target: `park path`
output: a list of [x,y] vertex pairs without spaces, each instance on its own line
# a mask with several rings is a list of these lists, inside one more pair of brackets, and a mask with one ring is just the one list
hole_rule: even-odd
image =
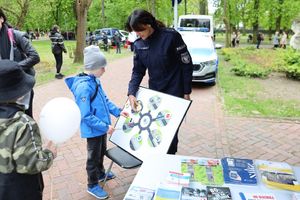
[[[295,121],[255,118],[249,118],[231,117],[225,115],[222,106],[222,100],[219,94],[217,86],[212,87],[206,86],[202,86],[195,84],[193,87],[193,92],[191,96],[193,102],[183,123],[180,129],[179,140],[179,155],[219,158],[226,156],[233,156],[254,159],[262,159],[278,161],[285,161],[290,164],[300,166],[300,123]],[[43,173],[45,185],[44,196],[44,200],[90,200],[95,199],[86,192],[86,173],[85,169],[86,153],[86,141],[80,138],[78,133],[58,148],[58,156],[55,160],[52,168]],[[103,86],[109,98],[121,107],[126,100],[127,86],[131,74],[132,60],[132,56],[110,62],[102,79]],[[50,83],[35,87],[34,112],[35,118],[38,119],[40,111],[47,101],[55,97],[68,97],[73,98],[71,94],[62,80],[55,80]],[[121,200],[124,196],[138,170],[138,169],[125,170],[114,164],[113,169],[118,178],[108,181],[105,188],[110,194],[110,199],[117,200]],[[109,165],[110,161],[106,157],[105,162],[106,167]],[[108,148],[113,145],[108,141]],[[146,87],[146,81],[142,84]]]

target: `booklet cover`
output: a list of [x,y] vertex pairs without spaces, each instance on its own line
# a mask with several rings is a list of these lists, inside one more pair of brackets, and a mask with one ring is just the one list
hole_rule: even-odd
[[283,162],[263,161],[258,161],[258,162],[257,166],[261,176],[262,182],[269,186],[269,187],[282,189],[294,191],[300,191],[300,185],[296,178],[296,177],[291,166],[287,163]]
[[191,177],[190,182],[198,182],[205,185],[221,185],[224,183],[222,167],[219,159],[196,159],[198,160],[190,159],[183,159],[181,162],[181,172],[184,173],[190,173]]
[[248,159],[234,158],[226,157],[221,159],[221,161],[223,169],[224,179],[225,183],[234,184],[246,184],[255,185],[257,184],[257,180],[255,166],[253,162],[253,160]]
[[187,187],[183,187],[181,193],[181,200],[207,200],[207,193],[206,189],[202,188]]
[[155,191],[150,189],[141,187],[134,186],[130,188],[130,189],[127,193],[124,199],[125,200],[152,200],[154,196],[155,192]]
[[230,188],[228,187],[223,187],[211,186],[207,186],[207,200],[232,200],[231,195]]
[[188,186],[190,181],[190,177],[191,177],[190,173],[183,173],[171,171],[170,170],[166,179],[166,182],[169,184],[179,185],[184,186]]
[[181,195],[181,191],[182,187],[178,186],[179,187],[171,187],[167,185],[164,185],[160,184],[157,188],[155,194],[154,200],[180,200]]
[[248,193],[240,192],[239,194],[241,198],[241,200],[276,200],[276,198],[273,194],[261,193]]

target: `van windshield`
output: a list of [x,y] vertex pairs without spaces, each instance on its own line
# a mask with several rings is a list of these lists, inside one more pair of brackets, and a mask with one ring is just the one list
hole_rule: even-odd
[[180,27],[195,28],[199,29],[198,30],[198,31],[203,32],[210,32],[210,20],[208,19],[194,19],[188,18],[190,19],[181,19],[180,23]]

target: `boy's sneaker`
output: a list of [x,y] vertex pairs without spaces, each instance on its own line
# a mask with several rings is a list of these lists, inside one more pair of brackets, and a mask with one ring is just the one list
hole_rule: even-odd
[[[108,173],[107,180],[110,180],[115,178],[116,177],[114,173],[110,171]],[[103,182],[105,178],[106,174],[103,174],[103,175],[99,177],[99,182]]]
[[108,193],[102,189],[99,185],[96,185],[92,187],[88,187],[88,188],[87,192],[92,195],[98,199],[104,199],[108,198]]

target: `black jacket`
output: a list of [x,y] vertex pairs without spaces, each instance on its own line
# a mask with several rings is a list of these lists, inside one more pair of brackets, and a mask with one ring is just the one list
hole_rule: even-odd
[[55,54],[61,54],[62,52],[66,52],[66,49],[64,45],[64,41],[63,41],[64,39],[62,35],[58,32],[51,32],[49,37],[52,43],[51,44],[52,53]]
[[149,88],[161,92],[179,97],[183,97],[186,94],[190,94],[192,89],[192,80],[193,66],[191,57],[181,36],[176,30],[168,28],[154,30],[154,33],[145,40],[139,39],[134,42],[135,51],[134,60],[134,65],[130,82],[129,81],[128,95],[133,95],[135,96],[139,86],[145,74],[146,70],[148,70],[149,78]]
[[35,75],[35,71],[33,67],[36,64],[40,62],[40,58],[37,52],[33,47],[30,42],[26,37],[26,33],[15,30],[13,30],[15,43],[14,44],[14,61],[18,62],[25,72],[31,75]]

